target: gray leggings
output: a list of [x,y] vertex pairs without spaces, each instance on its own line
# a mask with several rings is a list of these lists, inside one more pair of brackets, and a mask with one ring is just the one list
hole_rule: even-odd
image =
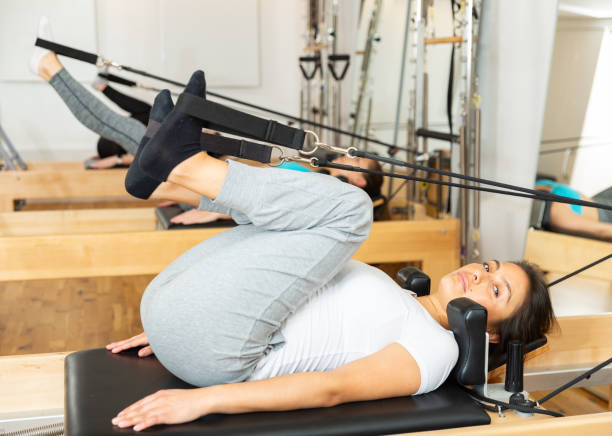
[[231,214],[241,225],[200,243],[182,255],[157,276],[148,286],[141,300],[141,319],[152,348],[160,362],[176,376],[196,386],[244,381],[251,374],[257,363],[270,348],[282,345],[284,340],[279,329],[284,320],[300,306],[313,292],[331,279],[352,256],[368,235],[372,221],[372,202],[363,190],[325,175],[267,168],[255,168],[230,161],[226,179],[216,201],[203,200],[200,207]]
[[136,152],[138,146],[145,133],[146,128],[143,124],[132,118],[123,116],[114,112],[87,90],[64,69],[62,69],[50,79],[49,83],[64,101],[69,109],[83,125],[102,136],[119,144],[132,155]]

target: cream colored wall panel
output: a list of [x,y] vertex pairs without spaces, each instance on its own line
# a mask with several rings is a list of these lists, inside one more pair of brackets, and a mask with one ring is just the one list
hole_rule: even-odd
[[[125,65],[150,72],[162,76],[164,57],[162,40],[163,36],[160,27],[160,0],[104,0],[96,2],[96,8],[98,24],[98,37],[100,52],[104,57]],[[121,71],[112,70],[112,73],[141,82],[151,83],[151,79],[145,79],[141,76],[134,75]]]
[[[0,80],[39,81],[40,79],[30,73],[28,66],[30,57],[35,39],[40,17],[45,14],[49,19],[54,38],[57,42],[76,47],[88,51],[96,51],[94,0],[19,0],[0,0],[0,51],[3,60],[0,64]],[[62,58],[62,63],[78,78],[88,80],[92,75],[92,66],[78,61]]]
[[[185,82],[194,69],[201,69],[205,71],[208,85],[212,87],[255,87],[260,85],[260,65],[259,0],[161,0],[161,31],[163,35],[164,64],[162,69],[163,75]],[[277,56],[285,56],[289,53],[278,52]]]

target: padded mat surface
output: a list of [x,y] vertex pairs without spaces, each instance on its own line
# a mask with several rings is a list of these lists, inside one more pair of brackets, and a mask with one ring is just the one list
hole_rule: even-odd
[[[425,395],[345,404],[336,407],[282,412],[272,412],[231,415],[210,415],[193,422],[174,426],[159,426],[146,430],[146,434],[163,435],[300,435],[376,435],[484,424],[490,423],[490,418],[475,402],[452,381],[447,381],[439,390]],[[191,387],[170,374],[154,357],[138,358],[134,349],[116,356],[104,349],[94,349],[74,353],[68,356],[65,363],[65,420],[67,436],[86,435],[90,436],[134,433],[130,430],[114,427],[110,421],[120,410],[143,397],[162,389]]]
[[210,223],[188,225],[171,223],[170,220],[177,215],[184,212],[179,205],[173,205],[171,206],[155,208],[156,215],[162,227],[167,230],[199,228],[233,227],[237,225],[233,220],[229,219],[218,220]]

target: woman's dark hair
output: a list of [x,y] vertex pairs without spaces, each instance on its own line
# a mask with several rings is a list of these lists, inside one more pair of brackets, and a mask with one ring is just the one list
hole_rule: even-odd
[[[382,176],[378,174],[374,174],[364,173],[364,177],[366,181],[365,187],[363,188],[368,195],[373,199],[381,196],[381,188],[383,180]],[[375,171],[382,171],[382,168],[378,161],[370,159],[370,162],[367,169]]]
[[495,354],[505,353],[509,340],[519,340],[525,344],[533,341],[545,335],[556,323],[555,317],[551,302],[547,283],[542,272],[538,266],[525,261],[513,262],[526,273],[529,283],[529,288],[525,300],[512,316],[499,322],[495,327],[501,340],[495,347]]

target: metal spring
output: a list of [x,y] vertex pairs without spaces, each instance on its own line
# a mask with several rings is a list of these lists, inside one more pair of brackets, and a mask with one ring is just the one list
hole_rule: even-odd
[[55,423],[26,429],[18,430],[7,433],[2,433],[2,436],[64,436],[64,426],[63,422],[58,422],[60,423]]

